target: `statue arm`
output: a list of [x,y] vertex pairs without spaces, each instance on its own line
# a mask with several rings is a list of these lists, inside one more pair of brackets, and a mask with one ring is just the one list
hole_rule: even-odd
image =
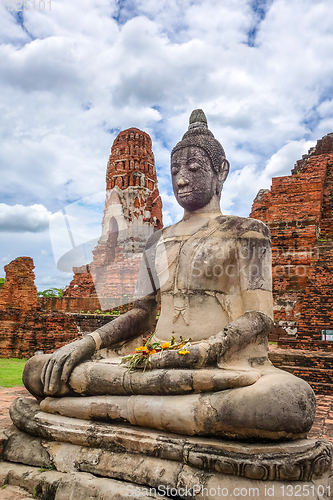
[[166,351],[152,355],[150,367],[153,369],[184,368],[201,368],[205,366],[212,366],[220,363],[226,363],[239,351],[248,344],[255,341],[259,337],[265,342],[271,330],[273,322],[272,319],[265,314],[257,311],[248,311],[225,327],[221,332],[189,347],[189,354],[185,355],[181,355],[176,351]]
[[135,294],[137,298],[132,309],[126,313],[90,334],[63,347],[54,352],[46,362],[43,368],[41,378],[45,395],[55,395],[59,394],[69,378],[74,368],[79,364],[89,359],[99,349],[111,347],[122,342],[127,342],[133,339],[151,331],[155,322],[158,305],[159,284],[155,269],[155,250],[159,235],[158,231],[149,239],[141,262]]
[[156,296],[153,295],[136,301],[132,309],[118,318],[82,338],[62,347],[54,352],[46,362],[43,368],[41,378],[44,388],[45,395],[56,395],[60,392],[63,385],[67,383],[70,376],[75,366],[89,359],[99,349],[110,347],[121,342],[125,342],[151,331],[155,320],[158,307]]
[[103,326],[92,333],[87,335],[93,337],[97,350],[114,346],[116,344],[129,342],[131,340],[147,333],[151,332],[155,322],[158,306],[157,296],[154,294],[135,301],[133,308],[129,311]]

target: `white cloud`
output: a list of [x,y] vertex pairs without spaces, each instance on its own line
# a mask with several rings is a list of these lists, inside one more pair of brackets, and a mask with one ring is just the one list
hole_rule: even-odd
[[163,205],[163,223],[165,227],[179,221],[183,216],[183,209],[178,203],[175,198],[173,194],[168,194],[164,191],[160,191],[161,196]]
[[0,231],[5,232],[32,232],[32,233],[45,231],[48,227],[49,222],[49,218],[51,214],[43,205],[37,204],[30,206],[25,206],[17,204],[13,206],[9,206],[3,203],[0,203]]
[[30,37],[22,28],[17,22],[15,18],[12,13],[2,8],[0,10],[0,22],[1,28],[0,39],[2,43],[12,43],[19,46],[30,41]]
[[315,145],[315,141],[309,141],[302,140],[298,141],[290,141],[286,144],[268,160],[263,170],[258,169],[255,164],[247,165],[243,168],[230,173],[229,177],[225,183],[225,187],[222,193],[222,201],[221,205],[224,212],[230,214],[235,213],[235,207],[239,215],[248,216],[254,199],[260,189],[270,189],[272,177],[277,177],[287,175],[291,175],[291,171],[296,161],[302,157],[302,155],[307,153],[309,149]]
[[[171,193],[168,157],[171,149],[184,134],[191,109],[202,107],[208,116],[210,128],[223,145],[231,165],[231,172],[223,193],[222,207],[231,213],[247,215],[258,189],[270,186],[272,175],[288,175],[294,163],[308,148],[307,143],[312,143],[333,129],[332,81],[333,77],[333,34],[331,28],[333,5],[331,0],[272,0],[265,2],[265,16],[261,19],[251,0],[125,0],[52,0],[52,10],[23,12],[23,23],[7,11],[1,11],[0,56],[1,71],[0,78],[0,162],[2,185],[2,201],[11,206],[18,204],[26,206],[43,205],[46,211],[54,213],[76,200],[105,189],[105,169],[112,142],[119,130],[135,126],[152,135],[160,188],[163,194],[165,224],[175,221],[181,213]],[[21,254],[21,241],[14,239],[11,251]],[[31,244],[31,252],[41,252],[37,246]]]

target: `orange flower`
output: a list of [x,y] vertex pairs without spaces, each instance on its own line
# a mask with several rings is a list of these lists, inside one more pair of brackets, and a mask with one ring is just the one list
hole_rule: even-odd
[[164,349],[168,349],[170,347],[170,343],[168,342],[166,342],[162,344],[161,348]]
[[141,346],[136,348],[135,349],[136,352],[145,351],[147,348],[145,346]]
[[191,352],[187,350],[181,350],[177,352],[179,352],[179,354],[184,355],[188,354]]
[[149,351],[149,354],[153,354],[157,352],[154,348],[153,350]]

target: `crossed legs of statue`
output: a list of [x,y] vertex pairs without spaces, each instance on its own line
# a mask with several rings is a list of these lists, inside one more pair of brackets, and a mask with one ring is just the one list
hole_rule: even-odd
[[268,361],[261,366],[254,367],[234,366],[226,364],[224,368],[214,367],[195,369],[156,369],[149,371],[127,371],[127,367],[99,361],[88,361],[76,367],[73,371],[67,386],[63,386],[60,397],[45,397],[40,379],[42,368],[49,355],[40,355],[34,357],[27,363],[24,380],[29,391],[39,398],[46,398],[41,401],[41,410],[75,418],[108,420],[115,422],[128,422],[135,425],[188,435],[219,436],[243,439],[265,438],[274,440],[283,439],[297,439],[305,436],[313,422],[315,410],[315,397],[309,385],[304,381],[288,373],[274,368]]

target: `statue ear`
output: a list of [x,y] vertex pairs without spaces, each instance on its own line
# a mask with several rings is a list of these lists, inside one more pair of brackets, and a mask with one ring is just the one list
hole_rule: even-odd
[[228,175],[229,171],[230,165],[229,161],[225,158],[224,157],[221,167],[221,176],[220,181],[221,179],[222,185],[224,183]]
[[220,195],[222,190],[223,185],[228,175],[230,166],[230,164],[229,162],[225,157],[222,162],[221,169],[219,173],[218,174],[217,190],[217,194]]

